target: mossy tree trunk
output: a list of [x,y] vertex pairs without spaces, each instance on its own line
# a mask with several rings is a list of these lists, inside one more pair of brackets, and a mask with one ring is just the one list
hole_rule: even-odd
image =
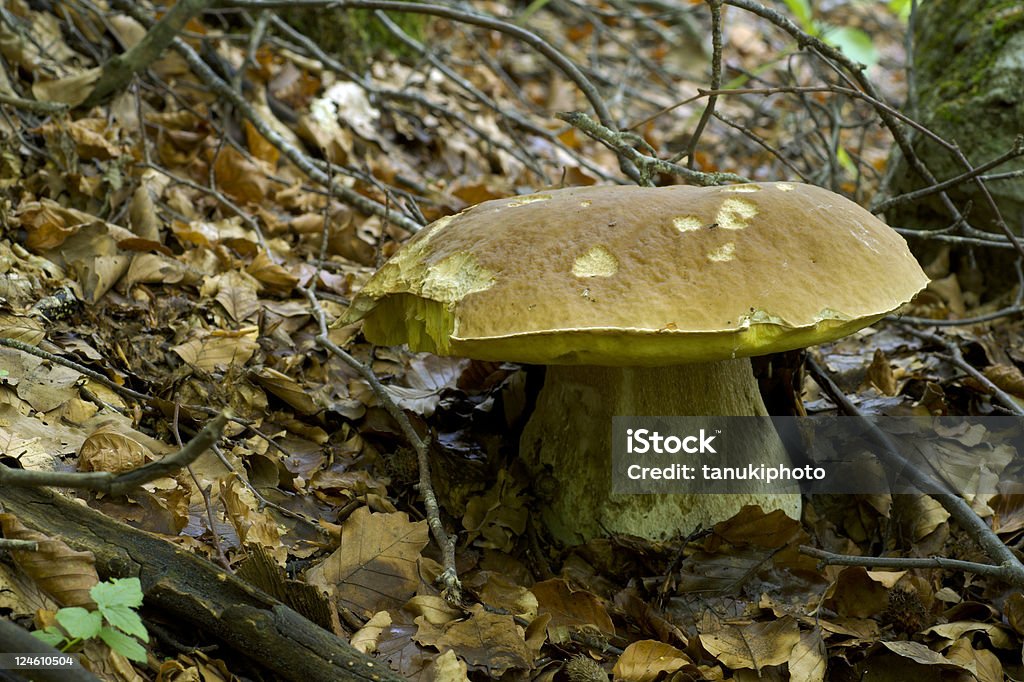
[[[930,0],[920,4],[913,28],[916,101],[909,101],[906,112],[948,141],[957,143],[975,167],[1012,149],[1016,136],[1024,132],[1024,5],[1018,0]],[[887,223],[898,226],[932,229],[947,227],[953,219],[934,195],[926,201],[899,206],[887,212]],[[1020,233],[1024,223],[1024,177],[988,182],[988,186],[1011,228]],[[913,136],[915,152],[940,181],[965,173],[965,169],[952,153],[916,132]],[[994,216],[975,185],[968,181],[948,193],[962,211],[969,200],[974,205],[968,217],[974,227],[995,232]],[[889,190],[896,195],[927,186],[897,151],[890,162]],[[999,172],[1024,169],[1024,157],[1019,157],[992,171]],[[993,284],[1000,284],[1010,273],[995,273]]]

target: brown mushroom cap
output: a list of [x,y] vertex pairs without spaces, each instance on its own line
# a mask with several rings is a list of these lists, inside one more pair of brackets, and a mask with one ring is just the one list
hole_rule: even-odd
[[708,188],[609,186],[563,189],[485,202],[431,224],[413,238],[371,278],[354,301],[345,321],[365,318],[364,333],[373,342],[388,345],[407,343],[415,350],[477,358],[549,364],[664,365],[756,355],[809,346],[839,338],[873,322],[910,300],[928,281],[901,237],[862,207],[823,188],[795,183],[761,183]]

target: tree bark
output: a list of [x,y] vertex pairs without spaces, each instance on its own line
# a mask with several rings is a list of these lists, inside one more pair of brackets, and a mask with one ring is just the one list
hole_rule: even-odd
[[[919,4],[914,23],[913,87],[904,111],[948,142],[955,142],[974,167],[1012,151],[1016,136],[1024,132],[1024,13],[1019,0],[931,0]],[[1016,281],[1011,262],[1017,257],[1013,250],[969,249],[957,247],[962,264],[954,268],[961,276],[961,284],[975,291],[1001,286]],[[886,209],[886,221],[894,226],[923,229],[942,229],[954,221],[936,193],[924,199]],[[968,171],[952,152],[914,130],[910,132],[915,152],[939,181],[951,179]],[[1010,228],[1019,235],[1022,225],[1020,216],[1024,214],[1024,176],[985,182]],[[961,212],[971,203],[968,221],[978,229],[999,233],[994,214],[975,182],[966,181],[946,192]],[[900,152],[894,150],[886,183],[893,196],[930,186],[915,173]],[[934,259],[938,250],[934,242],[911,241],[925,263]],[[987,172],[992,174],[1024,170],[1024,157],[1018,156]]]

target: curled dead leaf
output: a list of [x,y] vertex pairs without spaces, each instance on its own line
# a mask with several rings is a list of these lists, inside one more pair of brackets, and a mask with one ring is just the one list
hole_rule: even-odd
[[1,513],[0,518],[0,528],[5,538],[38,542],[38,551],[14,550],[9,552],[17,565],[47,593],[63,606],[77,606],[92,610],[97,607],[88,592],[99,582],[93,554],[87,551],[75,551],[62,541],[25,527],[13,514]]

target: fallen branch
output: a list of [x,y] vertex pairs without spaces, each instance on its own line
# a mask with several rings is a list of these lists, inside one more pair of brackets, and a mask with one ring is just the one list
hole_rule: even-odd
[[364,680],[368,682],[399,682],[403,679],[389,670],[385,662],[358,652],[343,640],[284,604],[215,565],[164,540],[114,520],[101,513],[48,491],[28,488],[4,488],[3,501],[6,511],[16,515],[23,524],[51,535],[58,535],[76,549],[89,550],[95,555],[97,570],[102,578],[139,577],[147,606],[168,613],[172,622],[207,632],[234,649],[242,658],[271,672],[267,678],[305,682],[317,680]]
[[805,545],[800,545],[798,550],[803,554],[819,559],[827,565],[858,566],[873,568],[908,569],[920,568],[925,569],[940,569],[959,570],[977,574],[1003,578],[1004,570],[1002,566],[938,557],[919,558],[903,557],[870,557],[838,554]]
[[16,469],[0,465],[0,487],[36,487],[47,486],[88,490],[116,496],[122,495],[148,482],[171,475],[188,466],[213,445],[220,437],[227,422],[227,415],[220,414],[209,422],[189,443],[173,454],[134,469],[117,474],[106,471],[90,472],[72,472],[29,470]]
[[211,0],[178,0],[161,19],[152,26],[138,43],[125,52],[110,59],[104,64],[102,71],[93,89],[81,106],[87,109],[100,104],[124,89],[135,74],[148,68],[150,64],[160,58],[168,46],[177,36],[192,17],[204,10]]

